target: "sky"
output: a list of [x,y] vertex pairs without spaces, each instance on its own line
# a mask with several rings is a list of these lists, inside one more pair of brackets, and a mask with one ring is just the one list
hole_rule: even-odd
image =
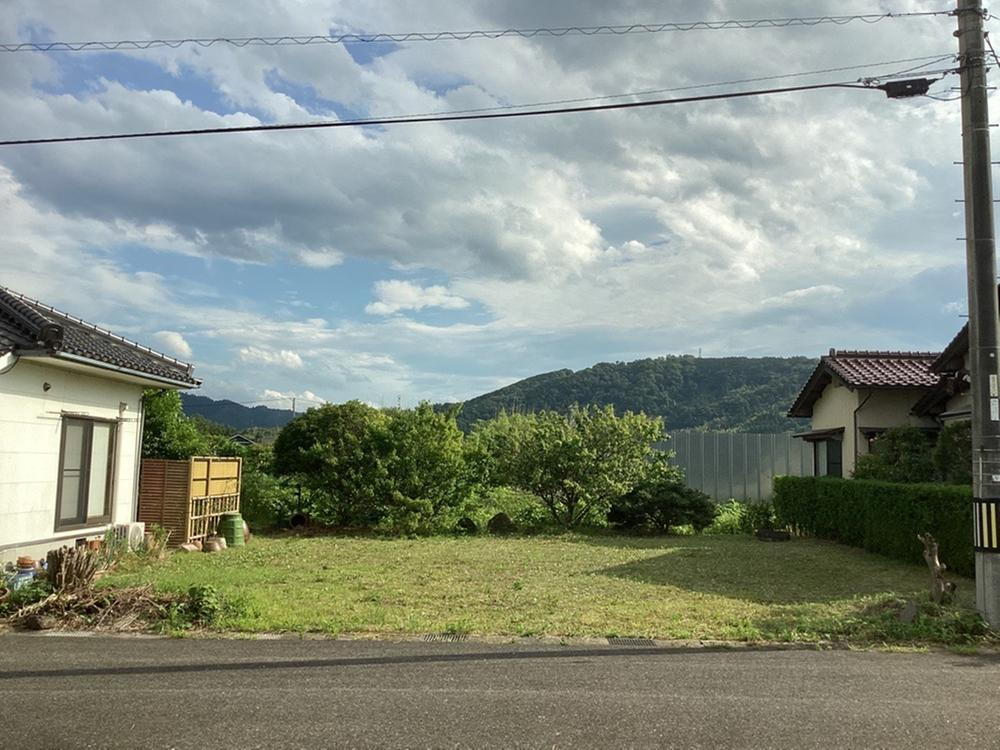
[[[655,356],[818,355],[830,349],[940,350],[961,327],[966,306],[961,188],[960,102],[931,99],[889,100],[879,91],[826,90],[630,110],[520,119],[9,147],[0,147],[0,284],[194,364],[203,395],[278,406],[355,399],[386,405],[466,399],[538,373]],[[955,53],[954,18],[939,16],[797,28],[282,47],[187,46],[142,51],[0,53],[0,139],[333,120],[445,111],[659,90],[861,65],[862,69],[698,90],[692,94],[856,79],[916,66],[874,63]],[[945,0],[866,2],[779,0],[505,0],[295,0],[145,3],[7,0],[0,18],[0,41],[66,41],[528,28],[948,9]],[[932,90],[947,99],[958,79],[951,75]]]

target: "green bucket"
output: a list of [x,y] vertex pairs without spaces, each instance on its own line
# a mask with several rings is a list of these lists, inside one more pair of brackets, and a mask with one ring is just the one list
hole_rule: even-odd
[[244,522],[241,516],[238,512],[231,512],[223,515],[222,519],[219,526],[219,532],[225,539],[228,547],[244,546]]

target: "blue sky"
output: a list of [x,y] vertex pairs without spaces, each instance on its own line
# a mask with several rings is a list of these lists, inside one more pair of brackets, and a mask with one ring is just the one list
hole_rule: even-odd
[[[540,372],[666,354],[815,356],[830,348],[939,350],[962,324],[965,301],[960,192],[958,104],[923,99],[896,103],[866,92],[831,91],[773,98],[534,120],[64,145],[0,150],[0,205],[8,231],[0,243],[0,283],[194,362],[206,395],[277,404],[281,398],[388,403],[463,399]],[[0,136],[17,137],[316,120],[440,111],[655,89],[952,52],[949,17],[806,29],[583,38],[266,48],[262,47],[7,55],[0,71]],[[523,27],[690,19],[682,4],[573,2],[378,2],[250,3],[236,15],[222,4],[180,3],[160,8],[16,0],[0,22],[3,40],[60,40]],[[698,7],[705,18],[795,16],[797,3],[719,0]],[[937,9],[922,0],[899,0],[893,10]],[[809,13],[847,12],[830,0]]]

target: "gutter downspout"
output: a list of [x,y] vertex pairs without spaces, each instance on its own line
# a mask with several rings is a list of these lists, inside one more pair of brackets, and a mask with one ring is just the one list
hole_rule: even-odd
[[855,469],[859,454],[858,415],[858,413],[867,403],[873,395],[873,391],[869,391],[868,394],[853,412],[853,429],[854,451],[854,463]]
[[145,403],[143,395],[140,393],[139,402],[139,413],[137,421],[136,449],[134,463],[133,501],[132,508],[131,521],[138,521],[139,499],[139,491],[141,472],[142,452],[145,412]]

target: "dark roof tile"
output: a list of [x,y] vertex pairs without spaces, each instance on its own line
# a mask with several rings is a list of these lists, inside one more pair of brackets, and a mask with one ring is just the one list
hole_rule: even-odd
[[10,351],[47,349],[54,354],[65,353],[86,358],[96,362],[194,386],[201,384],[193,377],[191,365],[158,352],[0,286],[0,354]]

